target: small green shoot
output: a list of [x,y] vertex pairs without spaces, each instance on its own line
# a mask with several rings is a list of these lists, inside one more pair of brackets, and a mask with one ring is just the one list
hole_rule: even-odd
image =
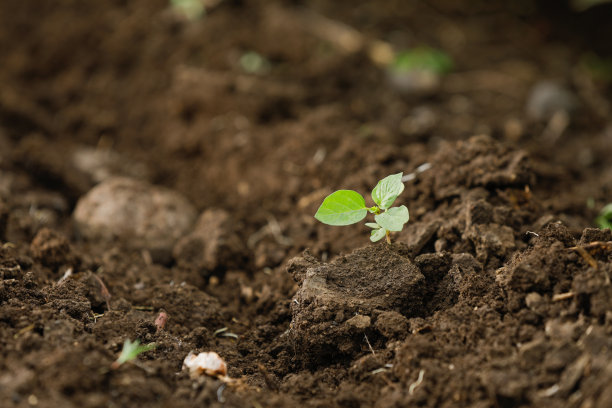
[[418,47],[398,53],[391,65],[391,69],[397,72],[402,72],[425,71],[430,72],[434,74],[441,75],[448,73],[453,69],[453,62],[451,57],[446,52],[428,47]]
[[316,213],[315,218],[325,224],[336,226],[343,226],[358,223],[366,217],[368,212],[374,214],[375,222],[369,222],[364,225],[372,229],[370,239],[374,243],[385,237],[390,244],[390,232],[400,232],[409,219],[409,214],[407,206],[391,207],[395,200],[404,190],[402,179],[403,173],[398,173],[381,179],[372,191],[371,196],[376,205],[367,208],[363,195],[351,190],[339,190],[326,197]]
[[205,8],[203,0],[170,0],[170,3],[173,9],[179,14],[191,21],[199,20],[205,13]]
[[248,51],[241,56],[239,60],[239,64],[244,71],[250,74],[264,74],[270,71],[271,65],[269,61],[264,57],[258,53],[254,51]]
[[157,346],[154,342],[146,345],[140,345],[140,341],[136,339],[133,343],[128,339],[126,339],[123,346],[122,350],[118,358],[111,366],[114,370],[120,366],[125,363],[133,360],[140,354],[153,349]]
[[612,230],[612,203],[609,203],[603,207],[599,215],[595,220],[597,224],[600,229],[605,229],[607,228]]

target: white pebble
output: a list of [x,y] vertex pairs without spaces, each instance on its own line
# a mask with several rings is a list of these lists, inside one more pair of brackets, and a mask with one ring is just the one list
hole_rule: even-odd
[[202,375],[215,376],[226,376],[227,372],[227,365],[219,355],[215,352],[205,352],[199,353],[197,356],[191,351],[184,360],[183,365],[183,370],[188,369],[191,377],[197,377]]

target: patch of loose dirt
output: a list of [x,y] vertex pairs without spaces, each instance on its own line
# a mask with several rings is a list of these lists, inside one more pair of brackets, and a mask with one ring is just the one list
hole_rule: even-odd
[[[25,0],[0,2],[0,263],[0,401],[8,407],[196,407],[407,407],[607,407],[612,399],[612,232],[592,228],[597,210],[612,199],[611,83],[591,75],[581,62],[587,50],[609,56],[609,4],[577,14],[557,4],[496,1],[461,5],[445,0],[418,2],[231,1],[209,2],[203,18],[191,22],[172,12],[166,0],[91,2]],[[325,196],[339,187],[366,192],[383,176],[400,171],[409,176],[398,202],[410,208],[411,221],[391,244],[369,244],[364,226],[334,228],[319,223],[312,216]],[[450,52],[456,67],[429,95],[409,95],[391,87],[387,73],[373,62],[367,48],[377,38],[401,49],[426,43]],[[188,352],[215,351],[227,362],[229,379],[208,377],[191,378],[181,365]],[[126,339],[157,344],[133,362],[111,369]],[[240,67],[241,55],[254,50],[269,60],[269,71],[253,74]],[[349,48],[331,28],[354,27],[366,49]],[[550,106],[532,106],[551,98],[529,96],[538,89],[572,100],[567,112],[548,113],[565,102],[554,96]],[[124,189],[108,189],[83,216],[84,199],[119,180]],[[160,312],[169,316],[163,329],[156,323]]]

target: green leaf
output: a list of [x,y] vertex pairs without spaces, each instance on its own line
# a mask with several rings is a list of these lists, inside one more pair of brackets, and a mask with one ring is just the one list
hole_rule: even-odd
[[419,47],[398,53],[391,66],[392,69],[399,72],[426,71],[441,75],[448,73],[453,69],[453,60],[448,54],[443,51],[427,47]]
[[380,228],[371,231],[371,235],[370,239],[372,242],[376,242],[382,239],[386,235],[386,231],[384,228]]
[[401,181],[403,173],[400,173],[388,176],[378,182],[378,183],[372,192],[372,198],[377,205],[382,209],[386,210],[392,205],[395,200],[404,190],[404,183]]
[[370,228],[377,229],[382,228],[376,223],[365,223],[365,227],[366,226]]
[[357,223],[366,217],[368,211],[365,205],[365,199],[357,192],[350,190],[339,190],[327,196],[318,210],[315,215],[316,219],[328,225],[341,226]]
[[599,215],[596,219],[597,226],[601,229],[605,229],[607,228],[612,229],[612,203],[610,203],[605,206],[604,206]]
[[140,345],[140,341],[136,339],[133,343],[127,338],[124,343],[123,348],[117,361],[119,365],[132,360],[136,358],[140,354],[153,349],[157,346],[154,342],[146,345]]
[[368,212],[374,214],[380,213],[380,210],[378,206],[372,206],[374,207],[367,208]]
[[392,208],[381,214],[375,216],[375,220],[381,227],[381,229],[385,229],[391,231],[402,231],[404,224],[408,222],[409,218],[409,213],[407,207],[403,206]]

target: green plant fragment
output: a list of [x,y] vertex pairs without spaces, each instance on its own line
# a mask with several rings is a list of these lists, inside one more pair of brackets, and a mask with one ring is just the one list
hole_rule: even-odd
[[382,228],[376,223],[365,223],[365,227],[366,226],[370,228],[377,229]]
[[428,47],[419,47],[398,53],[391,66],[393,70],[401,72],[422,71],[426,71],[441,75],[450,72],[453,68],[453,62],[451,57],[443,51]]
[[194,21],[200,19],[205,14],[205,10],[204,3],[200,0],[170,0],[171,6],[180,14],[181,14],[188,19]]
[[404,224],[408,222],[409,218],[409,213],[407,207],[402,205],[403,206],[392,208],[381,214],[376,215],[375,218],[376,222],[381,226],[381,229],[385,229],[389,231],[402,231]]
[[404,188],[402,180],[403,173],[399,173],[388,176],[378,182],[374,189],[372,191],[372,199],[380,208],[385,210],[390,207],[398,196],[403,192]]
[[612,203],[608,203],[610,204],[605,205],[598,216],[595,221],[598,226],[600,229],[604,229],[608,228],[612,230]]
[[133,343],[128,339],[126,339],[123,346],[122,350],[116,362],[119,365],[123,364],[136,358],[140,354],[153,349],[157,346],[154,342],[146,345],[140,345],[140,341],[136,339]]
[[378,228],[380,229],[375,229],[371,231],[371,234],[370,239],[372,242],[376,242],[382,239],[386,234],[386,230],[383,228]]
[[365,199],[357,192],[350,190],[338,190],[325,198],[315,215],[316,219],[328,225],[339,226],[351,225],[360,221],[366,217],[368,211],[365,205]]
[[253,74],[264,74],[270,70],[270,63],[266,58],[254,51],[250,51],[245,53],[240,57],[239,62],[240,66],[245,72]]

